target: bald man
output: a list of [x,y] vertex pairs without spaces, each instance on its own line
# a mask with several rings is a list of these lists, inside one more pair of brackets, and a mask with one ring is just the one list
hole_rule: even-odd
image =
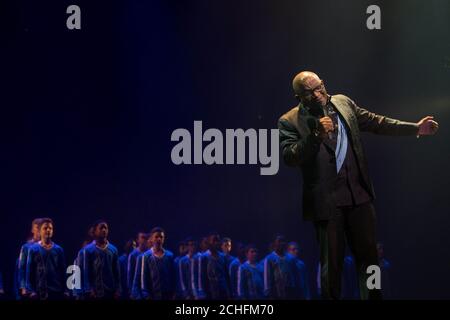
[[280,132],[280,144],[284,160],[287,165],[301,168],[303,176],[303,218],[314,222],[320,249],[322,295],[323,299],[339,299],[341,290],[341,277],[345,248],[345,237],[355,258],[360,284],[360,294],[362,299],[381,299],[380,290],[368,290],[366,285],[367,275],[366,270],[369,265],[378,265],[375,230],[376,220],[373,202],[375,196],[360,138],[360,132],[370,132],[381,135],[402,136],[409,135],[413,136],[432,135],[438,130],[438,124],[430,115],[415,123],[400,121],[376,114],[359,107],[349,97],[342,95],[328,95],[324,83],[316,73],[305,70],[294,77],[293,86],[298,105],[279,118],[278,125]]

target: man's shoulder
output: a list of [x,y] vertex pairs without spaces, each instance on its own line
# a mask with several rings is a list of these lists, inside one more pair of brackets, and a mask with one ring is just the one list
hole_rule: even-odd
[[268,253],[263,260],[264,261],[269,261],[274,260],[278,257],[272,252],[270,253]]
[[53,249],[59,253],[63,253],[64,252],[63,248],[59,245],[55,243],[53,243]]
[[166,249],[164,249],[164,254],[169,258],[174,259],[174,255],[170,250]]
[[153,250],[152,249],[148,249],[148,250],[144,252],[139,256],[141,257],[145,259],[146,259],[151,256],[152,256],[153,252]]
[[299,107],[298,105],[292,108],[281,116],[278,121],[285,120],[289,122],[296,121],[294,120],[298,117]]
[[331,96],[331,102],[337,102],[343,104],[351,104],[353,102],[352,99],[347,96],[343,94],[336,94]]
[[28,250],[29,254],[34,254],[32,253],[38,252],[41,246],[36,242],[37,243],[34,243],[28,246]]
[[110,243],[109,242],[107,248],[113,253],[118,255],[119,251],[118,251],[117,247]]
[[178,259],[179,264],[185,264],[190,262],[190,257],[187,255],[183,255],[185,256],[180,257],[179,261]]
[[241,265],[241,263],[239,259],[240,258],[235,258],[230,262],[230,266],[234,266],[235,267]]
[[21,247],[21,251],[27,250],[35,244],[37,243],[32,241],[28,241],[24,243]]
[[135,249],[129,254],[129,258],[130,257],[133,259],[138,257],[142,252],[137,249]]
[[81,251],[85,251],[83,252],[89,253],[93,252],[96,248],[95,243],[91,242],[92,243],[87,244],[85,247],[80,250]]

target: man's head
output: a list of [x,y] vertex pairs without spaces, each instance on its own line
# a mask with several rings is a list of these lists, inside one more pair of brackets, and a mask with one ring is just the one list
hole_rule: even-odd
[[213,252],[216,252],[220,250],[221,243],[220,236],[217,232],[210,232],[207,238],[208,249]]
[[148,240],[149,236],[148,233],[141,231],[140,233],[139,231],[136,237],[136,245],[141,249],[146,249],[146,248],[148,244]]
[[36,218],[32,221],[31,230],[31,235],[30,237],[32,241],[39,241],[40,239],[40,233],[39,226],[41,222],[41,218]]
[[288,245],[287,250],[292,256],[297,257],[299,256],[299,247],[298,243],[294,242],[290,242]]
[[125,243],[124,248],[124,252],[127,256],[129,254],[136,248],[137,244],[135,239],[130,239]]
[[108,236],[109,232],[109,228],[107,222],[103,220],[96,220],[98,221],[94,222],[90,229],[90,233],[93,239],[97,240],[106,240]]
[[193,238],[189,237],[185,240],[187,254],[191,255],[195,254],[195,253],[197,249],[197,243]]
[[208,239],[207,237],[203,237],[200,242],[200,251],[202,252],[206,252],[204,251],[208,250]]
[[179,256],[184,256],[187,252],[186,242],[183,240],[178,243],[178,252]]
[[328,96],[323,80],[320,79],[318,75],[312,72],[308,71],[302,71],[294,77],[292,84],[295,96],[301,103],[309,107],[316,107],[320,106],[322,107],[326,105],[328,98]]
[[232,247],[232,240],[230,238],[226,237],[225,236],[222,240],[221,248],[223,253],[227,255],[231,253]]
[[156,227],[152,229],[150,233],[150,240],[154,248],[158,249],[162,248],[165,240],[165,232],[162,228],[158,227]]
[[241,242],[236,242],[234,248],[235,246],[235,249],[236,255],[239,260],[244,261],[246,257],[246,246]]
[[284,235],[279,234],[275,236],[273,242],[273,248],[276,253],[277,251],[277,254],[284,254],[286,250],[287,242],[287,241]]
[[40,237],[41,240],[45,242],[53,237],[53,223],[52,219],[48,218],[41,218],[38,226]]
[[253,264],[256,263],[258,256],[258,250],[255,245],[250,244],[249,246],[248,244],[245,250],[246,257],[249,262],[249,263]]

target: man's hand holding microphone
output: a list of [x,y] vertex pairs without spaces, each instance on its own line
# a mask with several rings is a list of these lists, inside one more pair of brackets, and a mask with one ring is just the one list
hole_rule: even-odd
[[329,138],[331,139],[331,133],[335,130],[334,125],[332,120],[329,116],[325,116],[319,119],[319,132],[322,139]]

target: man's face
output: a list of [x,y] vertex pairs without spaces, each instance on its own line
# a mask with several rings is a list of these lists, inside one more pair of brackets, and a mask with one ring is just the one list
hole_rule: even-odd
[[51,239],[53,236],[53,225],[50,223],[43,223],[40,229],[40,236],[42,240]]
[[295,257],[298,257],[299,252],[299,248],[295,245],[289,245],[288,250],[289,253]]
[[31,231],[33,235],[33,239],[37,241],[39,241],[40,237],[40,234],[39,225],[35,223],[35,224],[32,225],[32,229]]
[[142,232],[138,234],[137,241],[137,245],[140,247],[145,246],[147,243],[148,239],[148,235],[146,233],[142,233]]
[[154,246],[159,248],[163,246],[165,238],[165,234],[162,232],[156,232],[152,234],[151,241],[153,245]]
[[200,248],[202,252],[208,250],[208,240],[207,238],[203,238],[200,243]]
[[326,105],[328,97],[323,81],[317,77],[309,77],[304,80],[301,92],[299,96],[302,103],[307,106],[320,106],[322,107]]
[[285,239],[280,237],[277,237],[274,243],[274,247],[276,251],[283,252],[286,250],[286,246],[287,244]]
[[254,248],[252,248],[247,251],[246,256],[247,260],[251,263],[253,263],[257,261],[258,253],[256,249]]
[[95,238],[104,239],[105,239],[108,237],[109,229],[107,224],[103,222],[104,223],[101,223],[96,227],[94,235],[95,235]]
[[180,244],[178,249],[179,251],[179,255],[185,255],[187,251],[187,249],[186,244],[182,243],[184,244]]
[[220,246],[220,237],[217,235],[213,235],[209,237],[208,241],[208,245],[210,249],[215,250],[219,250]]
[[230,253],[232,248],[232,244],[231,241],[227,241],[223,243],[222,244],[222,250],[225,254],[229,254]]
[[191,255],[195,253],[196,251],[196,245],[194,241],[188,241],[186,247],[187,248],[187,252]]

